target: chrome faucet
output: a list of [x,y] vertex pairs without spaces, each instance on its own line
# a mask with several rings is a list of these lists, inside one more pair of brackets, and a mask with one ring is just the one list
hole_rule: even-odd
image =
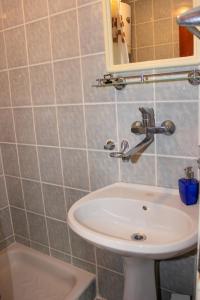
[[129,161],[134,155],[139,154],[145,150],[154,140],[154,134],[159,134],[172,135],[175,131],[176,128],[173,122],[169,120],[164,121],[161,125],[162,126],[156,126],[155,123],[154,111],[153,108],[147,108],[141,107],[139,109],[142,115],[142,121],[136,121],[132,124],[131,128],[131,132],[137,135],[145,134],[146,136],[145,137],[140,143],[128,150],[129,146],[128,142],[124,139],[121,144],[121,148],[119,152],[112,152],[110,153],[110,157],[118,158],[122,158],[122,160],[127,161]]

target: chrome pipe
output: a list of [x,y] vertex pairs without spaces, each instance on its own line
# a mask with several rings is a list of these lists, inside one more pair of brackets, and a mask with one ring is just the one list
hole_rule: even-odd
[[190,9],[179,16],[177,18],[177,23],[181,26],[185,27],[193,34],[198,38],[200,39],[200,32],[198,28],[195,27],[200,25],[200,6],[199,6],[191,9]]

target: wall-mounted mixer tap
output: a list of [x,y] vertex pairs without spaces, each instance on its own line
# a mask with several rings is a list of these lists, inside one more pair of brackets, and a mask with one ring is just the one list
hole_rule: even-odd
[[110,153],[110,157],[118,158],[122,158],[122,160],[126,161],[131,159],[131,157],[144,151],[154,140],[154,134],[164,134],[169,136],[173,134],[174,133],[176,128],[174,123],[172,121],[168,120],[164,121],[161,125],[162,126],[156,126],[155,123],[154,111],[153,108],[147,108],[141,107],[139,109],[142,115],[142,121],[136,121],[132,124],[131,128],[131,132],[137,135],[145,134],[146,135],[144,139],[138,144],[130,149],[129,150],[129,145],[127,141],[123,140],[121,144],[121,148],[119,152],[112,152]]

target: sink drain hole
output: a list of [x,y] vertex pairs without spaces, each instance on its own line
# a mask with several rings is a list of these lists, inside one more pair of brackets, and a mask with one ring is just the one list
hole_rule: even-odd
[[138,241],[142,241],[147,239],[146,235],[144,234],[138,233],[134,233],[131,237],[132,240]]

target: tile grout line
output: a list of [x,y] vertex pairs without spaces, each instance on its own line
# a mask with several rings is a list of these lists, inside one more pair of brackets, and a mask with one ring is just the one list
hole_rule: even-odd
[[2,153],[1,146],[0,149],[0,159],[2,167],[3,174],[2,175],[5,188],[7,202],[7,206],[0,209],[1,211],[7,208],[8,208],[10,218],[11,222],[12,231],[14,238],[14,242],[15,240],[15,236],[13,222],[11,212],[10,203],[8,195],[8,191],[6,179],[4,171],[4,167]]
[[152,19],[153,33],[153,46],[152,44],[153,50],[153,54],[155,60],[156,55],[155,46],[155,27],[154,12],[154,6],[153,8],[154,4],[153,1],[151,1],[152,5],[151,10],[152,8]]
[[[21,27],[25,24],[26,25],[27,25],[38,22],[43,20],[48,19],[48,16],[51,17],[57,16],[65,13],[69,13],[76,10],[76,7],[72,7],[72,8],[65,9],[57,12],[52,13],[48,12],[50,13],[46,16],[41,17],[34,19],[30,21],[26,21],[25,18],[23,18],[24,22],[13,26],[9,26],[7,27],[3,26],[3,29],[0,30],[0,34],[3,31],[13,30],[13,29]],[[97,1],[87,3],[85,4],[79,5],[78,8],[82,8],[94,5],[98,3],[101,3],[101,0],[95,0]]]
[[[87,57],[92,57],[102,55],[106,53],[104,52],[97,52],[93,53],[85,54],[81,56],[80,56],[64,57],[65,58],[55,59],[53,60],[55,64],[56,63],[61,62],[74,60],[79,59],[82,57],[86,58]],[[0,73],[7,71],[10,71],[20,69],[27,68],[27,65],[18,65],[20,66],[13,67],[9,67],[2,69],[0,69]],[[33,63],[29,64],[29,67],[38,67],[36,66],[51,64],[51,60],[45,60],[38,63]],[[23,27],[22,25],[19,27]],[[6,31],[2,31],[2,33],[4,32]],[[48,18],[45,19],[48,20]]]
[[[7,145],[25,146],[30,147],[36,147],[37,146],[42,148],[59,149],[59,148],[69,150],[75,150],[84,151],[88,150],[88,152],[93,152],[108,153],[107,150],[102,149],[84,148],[79,148],[59,146],[46,145],[42,145],[38,144],[39,145],[22,143],[6,142],[2,141],[0,144]],[[151,153],[146,152],[146,153],[141,154],[144,156],[154,156],[166,158],[177,159],[184,159],[193,160],[197,159],[197,156],[182,155],[168,154],[156,154],[155,152]],[[64,185],[66,188],[79,190],[82,191],[91,191],[89,190],[76,187],[68,186]],[[63,186],[52,182],[41,181],[44,183],[45,183],[57,186]],[[38,180],[31,178],[27,177],[23,177],[28,180],[36,181]],[[11,174],[5,174],[11,176],[13,175]]]
[[[66,220],[57,219],[57,218],[50,216],[46,215],[46,218],[49,219],[60,222],[61,223],[66,223]],[[27,212],[38,216],[45,217],[45,215],[41,213],[39,213],[35,211],[28,209],[27,208]],[[12,205],[10,206],[21,211],[25,211],[25,208],[18,207],[14,205]]]
[[[75,188],[73,188],[69,186],[64,186],[64,188],[73,190],[82,192],[89,193],[89,192],[90,191],[81,189]],[[25,177],[21,177],[22,179],[22,180],[38,183],[40,183],[40,180],[39,180]],[[49,185],[57,187],[63,187],[63,185],[61,185],[49,182],[43,181],[41,181],[43,185],[44,184]],[[18,176],[7,174],[4,175],[7,176],[5,177],[16,178],[20,179],[20,177]]]
[[[66,219],[65,222],[67,226],[68,241],[69,245],[70,257],[71,265],[72,263],[72,247],[71,243],[69,227],[67,221],[67,210],[68,212],[67,205],[67,199],[65,185],[64,169],[63,165],[62,156],[62,151],[60,137],[60,131],[58,119],[58,110],[56,93],[55,76],[54,69],[53,50],[52,38],[51,29],[51,21],[50,17],[49,4],[47,0],[48,23],[49,37],[50,46],[51,66],[52,73],[53,79],[53,86],[54,100],[55,106],[56,120],[56,124],[58,140],[59,154],[61,167],[62,181],[62,187],[64,196],[65,214]],[[50,253],[51,255],[51,251],[50,249]]]
[[[9,197],[8,196],[8,192],[6,180],[4,169],[4,166],[2,153],[1,144],[0,146],[0,159],[2,167],[2,170],[3,174],[2,174],[5,187],[7,202],[7,206],[3,208],[0,209],[2,210],[8,208],[9,212],[9,214],[11,222],[12,231],[14,239],[15,242],[15,236],[13,222],[11,213]],[[5,35],[3,31],[2,33],[4,45],[4,51],[6,62],[6,67],[8,66],[7,59],[6,46]],[[3,12],[1,0],[0,3],[0,10]],[[9,80],[9,78],[8,73],[7,71],[7,76]],[[3,25],[3,18],[2,20],[2,27]],[[10,90],[9,92],[9,97],[10,95]],[[10,100],[10,105],[11,103],[11,98]]]
[[[87,150],[86,149],[87,168],[88,168],[87,173],[88,177],[89,191],[91,191],[91,183],[90,172],[89,155],[88,146],[87,131],[86,116],[85,101],[84,88],[83,75],[83,71],[82,56],[80,59],[80,70],[81,88],[82,94],[83,108],[84,126],[85,141]],[[76,0],[76,16],[77,30],[78,38],[79,52],[80,56],[82,55],[81,46],[80,33],[79,14],[78,4],[78,0]],[[96,248],[97,247],[93,246],[94,255],[95,263],[96,282],[96,293],[98,296],[99,292],[98,275],[97,261]]]
[[87,128],[86,116],[85,101],[84,89],[83,74],[82,54],[81,49],[80,30],[79,18],[78,1],[76,0],[76,18],[77,28],[78,40],[80,59],[80,76],[81,84],[82,98],[83,108],[84,126],[84,132],[85,138],[86,150],[87,168],[88,168],[87,173],[88,177],[89,191],[91,191],[91,184],[90,171],[89,156],[88,147]]
[[[115,106],[116,122],[116,126],[117,142],[117,151],[119,151],[120,144],[119,135],[119,123],[118,110],[117,95],[117,91],[116,88],[114,92],[115,94]],[[121,171],[121,159],[118,159],[117,163],[118,165],[118,179],[121,183],[122,178]]]
[[[48,246],[50,247],[49,237],[49,233],[47,224],[46,215],[46,210],[45,206],[43,189],[41,176],[41,172],[39,158],[39,154],[37,142],[36,128],[35,123],[35,116],[33,107],[31,108],[32,110],[33,126],[35,142],[36,155],[37,159],[37,165],[39,174],[39,178],[41,190],[43,206],[44,210],[44,218],[47,236]],[[30,98],[32,106],[33,106],[32,91],[31,81],[30,70],[29,60],[28,43],[26,25],[25,20],[24,1],[25,0],[22,0],[22,10],[24,23],[25,41],[26,50],[27,66],[28,73],[29,85]],[[29,230],[29,236],[30,234],[30,225],[28,221],[27,223]],[[31,235],[30,238],[31,240]],[[27,209],[26,210],[27,212]],[[50,249],[49,250],[50,252]]]
[[[5,242],[11,238],[14,238],[14,243],[15,241],[16,243],[15,238],[13,233],[12,235],[10,235],[4,239],[2,240],[0,240],[0,244]],[[6,248],[9,246],[4,247]],[[1,250],[2,250],[2,249],[1,248]]]
[[[8,79],[9,91],[9,95],[11,107],[12,119],[14,133],[15,141],[15,146],[17,157],[17,161],[19,169],[19,176],[20,184],[22,192],[22,199],[24,207],[25,209],[26,205],[25,202],[23,186],[21,176],[21,170],[19,157],[19,153],[17,143],[16,127],[15,126],[14,112],[12,98],[11,84],[10,77],[10,73],[11,72],[7,71]],[[5,33],[3,30],[3,36],[5,47],[5,55],[7,70],[8,68],[8,60],[7,47],[5,35]],[[27,231],[28,237],[30,240],[30,234],[29,230],[28,225],[27,213],[25,211],[25,216],[27,224]],[[15,238],[15,233],[12,216],[11,211],[11,210],[9,207],[10,213],[13,228],[14,240]],[[9,206],[10,208],[10,203],[9,198],[8,196]],[[6,190],[7,188],[7,183],[6,185]],[[2,158],[3,160],[3,157]]]
[[[105,266],[101,265],[98,266],[103,269],[117,274],[121,276],[124,276],[124,273],[122,273],[113,269],[107,268]],[[94,266],[96,265],[92,262],[81,258],[76,256],[72,256],[72,258],[76,259],[84,263],[89,264],[93,266]],[[69,256],[70,256],[69,253],[65,252],[62,251],[55,248],[51,247],[52,250],[64,255]],[[36,244],[38,244],[40,246],[44,247],[48,249],[48,246],[36,241],[32,240],[29,241]],[[17,234],[18,237],[23,238],[23,239],[28,241],[28,240],[19,234]],[[11,234],[10,236],[5,239],[7,239],[13,236]],[[48,255],[50,256],[50,252]]]
[[[1,105],[0,110],[8,110],[12,108],[15,109],[22,109],[39,108],[43,108],[60,107],[66,107],[86,106],[104,106],[109,105],[107,106],[115,105],[115,101],[111,101],[113,102],[98,102],[94,103],[86,102],[84,104],[82,103],[72,103],[58,104],[54,104],[34,105],[30,105],[10,106],[2,106]],[[161,104],[165,103],[168,104],[180,104],[184,103],[188,104],[195,103],[199,104],[198,103],[199,100],[194,100],[190,99],[192,100],[157,100],[156,103]],[[154,103],[154,100],[148,101],[144,101],[127,101],[123,102],[121,101],[117,101],[117,104],[120,105],[125,105],[144,104],[149,104]],[[9,71],[4,71],[7,72]]]
[[[155,151],[154,149],[155,153],[155,185],[158,186],[158,162],[157,147],[157,136],[156,134],[154,135],[155,139]],[[157,123],[157,109],[156,94],[156,86],[154,82],[153,84],[153,93],[154,103],[155,119],[155,123]]]

